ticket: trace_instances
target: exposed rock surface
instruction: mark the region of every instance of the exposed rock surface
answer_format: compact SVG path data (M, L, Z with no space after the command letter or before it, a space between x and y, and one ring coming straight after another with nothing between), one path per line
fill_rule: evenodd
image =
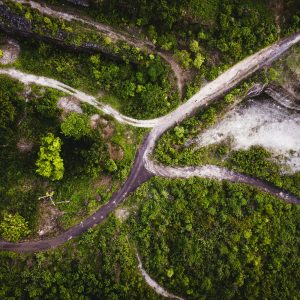
M72 112L83 113L83 111L80 106L80 101L76 98L72 96L65 96L67 97L63 97L57 102L58 107L64 110L64 112Z

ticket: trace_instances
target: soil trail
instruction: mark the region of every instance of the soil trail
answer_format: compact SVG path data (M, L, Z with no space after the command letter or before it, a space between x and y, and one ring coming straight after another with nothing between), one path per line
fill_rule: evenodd
M59 90L75 97L82 102L88 103L106 114L110 115L120 122L126 124L138 127L151 128L158 125L162 121L164 117L154 119L146 120L138 120L124 115L120 113L109 105L98 102L96 98L62 83L56 80L42 76L38 76L30 74L12 68L0 69L0 74L7 75L13 78L18 80L27 85L32 84L53 88Z
M143 267L140 257L138 253L136 253L136 254L138 261L138 267L143 277L148 285L158 294L164 297L174 299L180 300L184 300L184 299L171 293L170 293L166 290L150 277L150 276Z

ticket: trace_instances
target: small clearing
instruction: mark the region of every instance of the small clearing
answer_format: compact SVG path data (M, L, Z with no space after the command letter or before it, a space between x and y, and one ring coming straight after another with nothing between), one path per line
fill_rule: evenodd
M123 222L124 221L129 217L129 211L127 209L123 208L119 208L115 210L115 214L117 218L118 219Z
M0 46L0 49L3 53L1 57L0 58L0 64L5 65L10 64L15 62L19 55L20 51L20 47L16 41L12 39L7 39L5 44L2 46Z
M21 138L18 142L16 146L19 151L19 152L23 153L30 152L32 149L34 145L35 144L31 141L29 141L23 138Z
M122 149L119 145L115 144L109 142L108 145L108 149L111 159L116 160L114 161L119 161L123 159L124 155L124 151Z
M83 112L80 105L80 100L79 100L73 96L71 96L61 97L57 104L59 108L63 109L64 112L68 113L70 112L83 113Z
M39 209L40 213L38 229L38 236L42 236L46 235L50 233L57 233L59 230L58 222L58 218L64 213L59 210L59 209L51 204L51 202L45 200L40 203Z
M209 145L219 143L227 139L232 139L232 145L233 149L247 149L253 145L259 145L264 147L270 151L276 156L278 155L284 157L283 161L289 166L293 172L300 171L300 114L296 112L292 112L285 108L280 106L273 102L266 99L264 100L250 100L244 105L239 106L225 116L218 124L202 133L197 137L196 141L200 147Z

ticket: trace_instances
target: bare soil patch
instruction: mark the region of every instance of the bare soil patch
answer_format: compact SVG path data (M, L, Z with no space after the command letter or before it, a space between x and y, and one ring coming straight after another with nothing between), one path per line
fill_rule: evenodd
M124 154L123 150L119 145L115 144L109 142L108 145L108 149L111 159L118 161L122 160L124 156Z
M62 212L49 201L45 200L40 203L39 209L40 213L39 216L38 235L41 236L47 235L47 234L59 232L60 230L58 223L58 218L63 215L63 212Z
M30 152L32 149L34 145L35 144L31 141L24 139L26 138L21 138L18 142L16 146L19 151L19 152L24 153Z
M1 57L0 58L0 63L4 65L10 64L15 62L19 55L20 51L20 47L16 41L10 38L6 40L4 45L0 47L3 53Z
M57 104L57 106L63 110L65 114L66 113L74 112L79 113L83 113L83 110L81 109L80 102L76 97L72 96L61 97Z

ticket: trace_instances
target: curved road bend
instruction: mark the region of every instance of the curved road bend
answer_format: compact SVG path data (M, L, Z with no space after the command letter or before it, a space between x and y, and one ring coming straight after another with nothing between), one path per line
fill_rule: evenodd
M159 176L169 178L184 178L199 177L220 180L227 180L233 182L246 184L251 185L272 195L279 198L288 203L295 204L300 204L300 199L294 195L288 192L286 192L263 180L258 179L242 173L232 171L225 168L212 165L205 165L197 167L172 167L160 165L151 161L150 160L151 168L154 172L156 176Z
M138 186L150 179L154 175L147 171L143 165L142 155L146 146L144 142L137 152L132 170L129 176L121 189L114 193L112 197L108 203L100 207L100 209L80 223L72 227L56 237L48 239L17 243L13 243L1 241L0 244L0 250L5 250L25 253L34 252L56 248L58 246L72 239L72 238L80 235L97 224L102 223L107 217L126 197L129 193L134 191Z
M18 243L0 242L0 249L21 252L34 252L54 248L80 234L97 224L101 223L116 206L123 201L128 194L136 189L139 185L147 180L158 172L158 165L152 162L149 157L152 153L157 139L167 130L187 117L193 115L202 106L206 105L232 88L244 79L252 74L260 68L271 62L300 40L300 34L298 33L282 40L270 46L247 58L231 68L216 79L208 84L199 92L189 100L174 111L164 117L161 123L154 127L144 140L136 155L134 165L128 178L121 189L113 195L109 202L98 210L95 214L56 237L51 239L28 242ZM257 179L249 177L245 175L227 171L227 175L221 172L222 177L212 176L211 169L208 175L212 178L223 179L228 179L235 182L242 182L251 184L283 199L292 203L299 203L299 198L289 198L289 195L280 191L274 187ZM165 176L170 176L176 170L172 170Z
M158 51L153 43L149 41L145 41L137 39L127 33L119 31L110 26L95 22L86 18L83 18L79 16L55 10L49 7L45 4L41 5L41 4L33 1L19 0L14 0L15 2L29 5L43 14L56 17L68 21L78 21L86 25L91 26L109 37L114 41L118 41L118 40L126 42L131 45L140 48L146 48L148 51L156 54L169 64L171 68L176 79L178 91L179 91L180 97L182 97L183 88L185 79L184 72L177 61L171 55L166 52Z

